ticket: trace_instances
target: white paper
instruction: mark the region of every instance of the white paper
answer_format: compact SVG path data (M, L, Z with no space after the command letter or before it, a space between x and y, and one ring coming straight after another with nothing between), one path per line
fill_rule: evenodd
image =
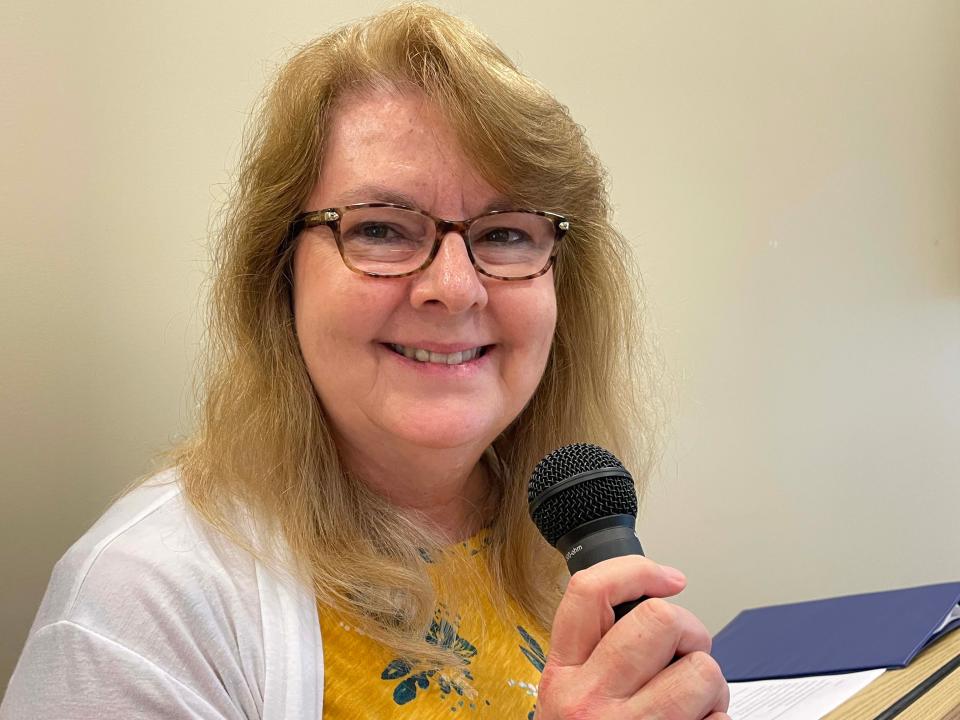
M854 695L883 673L883 668L855 673L797 678L730 683L730 704L728 713L732 720L818 720Z
M947 616L934 632L934 634L938 632L944 628L948 624L956 619L960 618L960 605L953 607L953 609Z

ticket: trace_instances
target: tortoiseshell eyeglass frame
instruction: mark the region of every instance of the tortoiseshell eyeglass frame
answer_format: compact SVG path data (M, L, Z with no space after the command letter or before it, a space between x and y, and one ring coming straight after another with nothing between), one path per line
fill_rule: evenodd
M359 203L339 207L299 213L290 224L284 245L288 245L305 229L320 226L329 227L333 233L341 258L346 266L356 273L372 277L399 278L416 274L428 267L435 258L445 235L451 232L457 232L463 237L469 259L478 272L488 277L506 281L529 280L545 274L554 264L561 240L570 228L570 222L563 216L555 213L525 209L495 210L465 220L457 221L442 219L418 209L404 205L389 203ZM396 208L415 212L433 221L436 226L436 234L430 253L420 266L408 272L393 274L369 272L353 267L345 256L340 234L340 220L347 211L362 208ZM509 277L492 274L478 265L468 238L469 227L476 221L489 216L518 212L541 216L551 221L555 232L554 244L546 264L538 272L523 276Z

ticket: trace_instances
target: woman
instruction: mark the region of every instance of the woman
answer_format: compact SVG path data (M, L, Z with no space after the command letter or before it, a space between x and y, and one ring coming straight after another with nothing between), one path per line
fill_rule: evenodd
M409 4L324 36L298 53L282 70L254 127L220 237L202 411L197 434L174 452L168 469L122 498L59 562L3 705L1 717L182 717L187 718L446 717L459 712L491 717L725 717L727 689L709 655L709 636L693 615L660 599L683 589L683 575L639 557L611 560L579 573L562 589L563 561L538 535L526 514L526 478L538 458L565 442L592 441L612 448L642 476L648 465L626 436L649 449L653 431L641 422L634 319L625 245L610 225L601 168L565 109L472 28L434 8ZM612 605L643 595L653 596L613 627Z

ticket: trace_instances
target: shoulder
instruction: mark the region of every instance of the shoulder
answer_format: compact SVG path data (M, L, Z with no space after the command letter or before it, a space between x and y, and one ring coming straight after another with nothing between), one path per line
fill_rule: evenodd
M65 554L56 565L20 663L40 668L66 645L75 646L74 665L103 663L120 653L204 698L230 687L260 712L277 702L287 710L313 705L304 695L322 689L322 659L316 610L312 593L290 574L272 569L212 528L196 513L182 491L176 469L155 476L119 499ZM298 691L288 687L294 681L303 681Z
M203 610L211 605L228 602L230 598L252 600L257 598L256 560L220 536L197 516L183 495L175 470L168 470L152 478L117 500L99 520L70 548L55 566L37 624L65 620L94 627L129 621L144 603L165 608L169 614L185 604L194 610L182 621L200 623L205 619Z
M163 666L189 664L197 638L204 638L204 651L215 664L259 663L264 623L275 609L266 603L260 586L264 578L255 558L225 539L198 517L183 494L175 469L155 476L116 501L98 521L65 553L54 569L32 633L58 623L84 631ZM245 648L247 658L237 654L237 647Z

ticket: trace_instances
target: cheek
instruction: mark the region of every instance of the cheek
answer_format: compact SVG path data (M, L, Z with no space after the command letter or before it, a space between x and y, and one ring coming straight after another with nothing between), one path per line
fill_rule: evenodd
M301 349L308 364L313 366L337 364L341 359L356 358L358 345L367 344L373 339L376 330L390 311L391 294L383 292L384 288L373 288L363 277L352 272L343 265L338 255L308 247L299 249L295 258L293 299L295 326Z
M531 338L535 338L541 346L545 346L544 353L549 348L556 328L557 312L556 298L551 276L547 276L549 279L534 297L529 298L530 311L527 316L527 331Z
M552 344L552 340L556 330L557 310L556 298L551 284L551 290L547 301L542 309L542 318L540 326L543 332L544 341L548 348Z
M293 272L294 281L293 296L294 317L295 327L302 351L309 364L318 342L322 342L337 324L334 320L337 312L336 304L332 301L338 296L333 285L335 281L334 269L330 258L326 258L304 244L299 247L295 256Z
M538 374L542 371L551 347L556 325L557 307L552 281L543 288L531 288L534 292L521 293L512 297L505 303L504 320L510 324L512 338L517 348L522 348L522 360L532 372L534 366Z

